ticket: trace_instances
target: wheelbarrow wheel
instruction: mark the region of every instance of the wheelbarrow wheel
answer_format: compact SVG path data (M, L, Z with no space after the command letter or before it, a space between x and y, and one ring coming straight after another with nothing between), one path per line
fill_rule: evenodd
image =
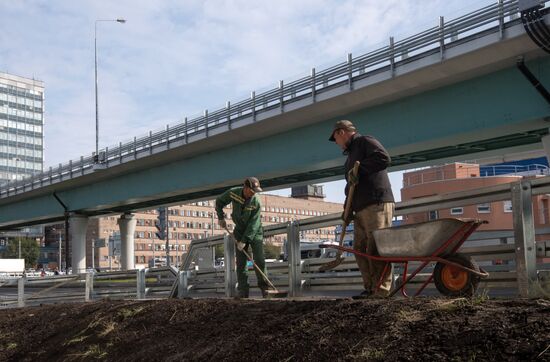
M479 276L471 273L466 270L439 262L435 265L434 274L434 282L436 287L441 294L452 297L473 296L475 293L480 280ZM456 263L473 270L478 271L480 270L478 265L469 257L462 254L454 254L454 255L447 257L446 260Z

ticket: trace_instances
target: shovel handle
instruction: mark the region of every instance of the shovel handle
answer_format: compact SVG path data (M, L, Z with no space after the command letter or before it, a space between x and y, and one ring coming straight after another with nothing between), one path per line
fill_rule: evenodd
M346 231L347 227L349 224L348 220L348 216L350 212L351 206L356 184L352 183L350 186L348 194L346 201L344 212L344 220L342 231L340 235L340 241L339 239L340 246L342 246ZM360 163L359 161L355 161L352 172L355 177L357 177L359 169Z
M349 224L347 221L349 213L351 208L351 204L355 188L356 185L352 183L348 192L348 197L347 195L344 211L344 215L341 234L340 233L339 246L342 247L347 227ZM332 269L341 264L344 259L342 256L342 250L337 250L336 258L332 261L324 264L319 268L320 271L324 271ZM359 169L360 163L359 161L355 161L352 171L353 175L357 177Z
M346 201L344 213L344 222L346 222L351 208L351 205L353 197L356 184L352 183L349 190ZM356 161L352 169L352 172L355 177L357 177L359 169L360 163L359 161Z

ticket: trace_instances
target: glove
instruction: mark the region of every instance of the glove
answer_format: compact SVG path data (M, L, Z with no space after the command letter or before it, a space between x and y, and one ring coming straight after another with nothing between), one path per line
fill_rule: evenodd
M246 244L242 242L238 241L236 243L237 248L239 251L243 251L243 250L246 246Z
M227 228L227 224L225 219L219 219L218 222L220 227L223 229Z
M350 211L347 216L347 219L345 219L345 210L341 215L341 219L342 219L344 223L349 224L353 221L354 217L354 215L353 211L350 210Z
M347 176L347 180L349 184L353 185L357 185L359 181L359 176L354 174L353 171L353 169L352 169L348 171Z

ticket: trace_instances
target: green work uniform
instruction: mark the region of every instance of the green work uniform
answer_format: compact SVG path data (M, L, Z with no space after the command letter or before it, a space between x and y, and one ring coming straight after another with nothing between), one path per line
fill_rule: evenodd
M228 190L221 195L216 200L216 210L219 221L224 219L223 208L230 203L232 203L232 212L231 217L235 225L233 233L237 240L246 244L245 249L248 253L251 246L252 252L252 256L255 262L262 271L266 273L264 252L263 247L263 231L260 214L261 212L261 206L258 197L255 195L246 200L243 193L243 187L236 187ZM247 257L242 251L236 250L236 268L238 283L238 289L241 295L248 296L249 285L248 282L248 276ZM255 268L259 288L263 290L267 290L267 284L260 273Z

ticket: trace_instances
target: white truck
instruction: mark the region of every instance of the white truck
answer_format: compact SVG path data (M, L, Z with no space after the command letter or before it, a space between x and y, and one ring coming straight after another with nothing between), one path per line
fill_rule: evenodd
M25 259L0 259L0 278L9 278L18 277L22 276L25 270Z

